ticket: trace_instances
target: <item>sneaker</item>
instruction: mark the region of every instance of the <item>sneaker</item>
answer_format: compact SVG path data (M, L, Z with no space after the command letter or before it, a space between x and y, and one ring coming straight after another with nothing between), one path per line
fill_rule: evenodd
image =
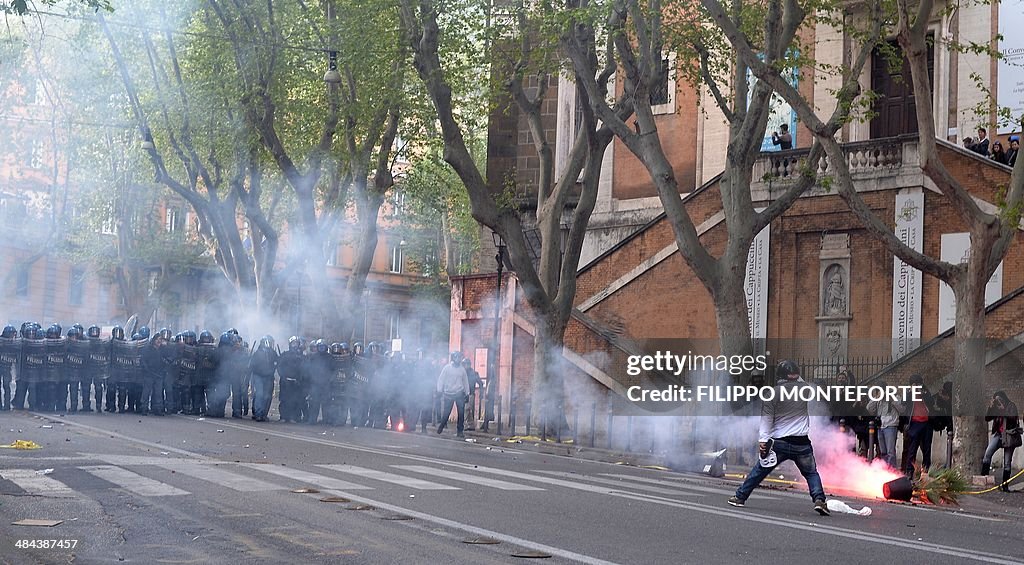
M820 499L814 502L814 509L819 515L824 516L830 516L830 512L824 499Z
M737 507L745 507L745 501L734 496L729 498L727 502L732 506Z

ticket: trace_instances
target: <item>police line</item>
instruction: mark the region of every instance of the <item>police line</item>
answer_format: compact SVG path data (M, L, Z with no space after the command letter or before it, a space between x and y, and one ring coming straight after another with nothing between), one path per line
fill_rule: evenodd
M758 400L763 402L782 401L831 402L887 401L896 402L916 402L922 400L924 388L920 385L896 385L882 386L874 385L822 386L806 384L802 386L788 387L767 387L732 385L704 385L693 387L682 385L671 385L663 388L651 389L636 385L627 389L627 398L633 402L747 402Z

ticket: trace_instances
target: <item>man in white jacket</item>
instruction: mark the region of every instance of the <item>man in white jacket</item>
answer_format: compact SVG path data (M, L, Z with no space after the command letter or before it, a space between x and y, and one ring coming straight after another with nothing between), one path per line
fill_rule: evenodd
M437 430L438 435L444 432L454 403L457 413L457 437L464 437L465 404L469 393L469 387L468 376L465 369L461 364L462 356L461 352L455 351L450 354L450 363L443 367L438 378L436 390L442 397L440 417L440 424Z

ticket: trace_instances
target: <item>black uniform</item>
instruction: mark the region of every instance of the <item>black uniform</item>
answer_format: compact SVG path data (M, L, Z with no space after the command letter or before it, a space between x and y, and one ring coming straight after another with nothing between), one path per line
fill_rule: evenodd
M351 356L347 351L343 353L332 353L332 372L329 386L328 407L325 411L325 420L330 425L339 425L344 426L348 417L347 388L348 375L351 371Z
M332 374L332 367L333 363L330 355L325 351L318 351L310 356L308 360L308 373L310 386L308 395L309 407L305 423L316 424L322 410L325 421L327 419L329 387Z
M278 353L267 344L261 343L259 347L254 351L250 359L249 366L252 375L253 393L253 419L260 421L265 421L270 410L274 387L274 377L278 362Z
M15 333L9 337L0 337L0 385L2 385L2 404L0 404L0 408L5 411L11 410L12 405L11 386L13 372L18 365L20 360L21 348L19 339Z
M67 410L68 389L61 390L61 386L64 382L64 364L67 344L65 337L61 337L47 338L45 342L45 348L46 352L44 380L45 384L44 393L40 396L43 404L42 410L55 412Z
M304 370L304 355L299 349L290 349L281 354L278 360L278 373L280 377L279 389L280 387L279 406L280 417L281 421L296 422L300 421L302 411L300 405L302 399L302 374Z
M142 352L147 342L147 340L134 336L130 344L131 369L128 374L127 386L128 396L128 411L134 413L140 413L144 411L142 405L142 397L145 378L145 372L142 361Z
M77 337L68 341L65 362L65 378L66 386L70 394L70 412L78 412L79 404L79 394L83 396L82 403L83 409L88 407L89 389L86 377L90 345L83 337Z
M107 395L106 411L113 411L113 404L109 398L110 393L108 388L110 367L111 349L110 341L96 337L89 337L89 356L86 368L87 377L83 384L83 408L89 410L88 395L88 387L87 382L91 381L95 389L95 406L96 412L103 412L104 396Z
M19 377L15 400L15 405L20 407L19 397L26 399L31 410L44 410L40 389L44 386L43 379L46 366L46 344L39 334L30 334L30 338L22 342L23 358L22 365L25 375L24 383L26 394L22 397L22 379Z
M218 349L211 343L202 343L190 349L187 345L185 356L190 359L194 369L191 374L190 400L192 407L192 413L197 415L209 413L212 401L211 386L218 369Z
M158 415L164 415L164 401L162 391L164 377L166 373L166 362L163 350L164 346L160 338L154 337L144 346L141 355L143 375L143 387L140 400L140 412Z
M108 388L108 411L111 411L109 406L112 395L110 389L113 388L116 395L115 402L116 410L121 413L127 412L129 405L128 399L129 387L135 367L134 342L129 342L122 339L113 339L112 344L112 364L111 377L114 386Z

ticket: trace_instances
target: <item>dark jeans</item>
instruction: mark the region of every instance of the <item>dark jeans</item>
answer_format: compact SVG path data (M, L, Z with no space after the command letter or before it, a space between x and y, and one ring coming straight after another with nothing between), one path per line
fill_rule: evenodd
M446 426L452 409L453 403L457 412L457 434L462 435L464 431L465 405L466 395L460 395L452 396L450 395L444 395L441 402L440 423L437 432L442 433Z
M820 477L817 471L811 444L803 445L793 444L776 438L773 448L776 454L779 464L787 460L793 460L800 472L807 482L812 500L825 500L825 495ZM746 500L757 486L768 476L775 467L767 468L761 466L759 460L748 474L745 480L734 495L741 500Z
M238 417L247 415L249 411L249 375L235 377L232 383L232 417Z
M308 397L308 407L306 414L305 422L311 424L315 424L322 413L322 418L326 422L328 415L329 406L328 402L329 398L329 383L325 382L313 382Z
M0 371L0 383L2 383L2 409L4 410L10 410L12 398L11 397L11 375L10 368L6 368L1 370Z
M274 386L274 380L273 375L267 376L263 376L254 374L252 378L253 392L253 416L258 419L266 418L270 409Z
M163 414L164 410L163 385L163 376L159 373L146 375L143 385L140 402L141 402L140 409L143 413L147 412Z
M12 408L16 410L24 410L28 391L30 387L30 382L20 374L16 381L16 385L14 397L12 403Z
M917 452L920 447L922 455L922 469L927 472L930 468L931 462L931 447L933 435L933 429L929 422L915 422L911 421L906 430L904 440L908 446L906 456L903 462L902 468L904 473L909 476L913 473Z

